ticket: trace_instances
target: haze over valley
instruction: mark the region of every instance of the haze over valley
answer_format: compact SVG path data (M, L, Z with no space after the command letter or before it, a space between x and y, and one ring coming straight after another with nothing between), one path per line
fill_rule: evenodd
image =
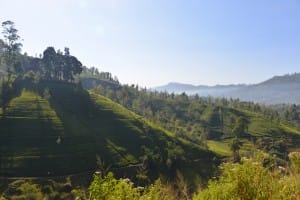
M154 90L161 91L173 92L179 94L183 92L187 93L189 95L209 96L219 98L230 98L239 99L243 101L253 101L258 103L267 104L300 104L300 73L294 73L281 76L276 76L269 79L263 82L255 84L244 84L220 85L210 86L200 85L198 86L186 84L172 82L164 86L155 87Z

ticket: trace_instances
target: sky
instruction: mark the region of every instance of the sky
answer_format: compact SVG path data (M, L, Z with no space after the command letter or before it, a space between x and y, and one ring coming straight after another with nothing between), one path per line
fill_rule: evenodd
M233 84L240 83L257 83L278 75L300 72L300 0L154 0L11 0L0 0L0 21L13 20L23 40L23 51L33 56L41 54L46 47L53 46L57 49L70 48L71 54L75 56L87 67L95 66L101 71L108 71L117 76L122 84L136 84L146 87L152 87L166 84L170 82L179 82L200 85Z

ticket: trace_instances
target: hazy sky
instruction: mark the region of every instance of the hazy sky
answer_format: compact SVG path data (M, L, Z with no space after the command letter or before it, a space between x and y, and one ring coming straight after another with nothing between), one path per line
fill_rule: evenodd
M165 84L171 81L199 84L257 83L273 76L300 71L300 0L180 0L45 0L0 0L0 21L13 20L23 39L23 50L31 55L40 54L48 46L62 49L67 45L70 49L72 54L76 56L87 66L96 66L102 71L109 71L118 76L122 83L137 83L143 86L155 86Z

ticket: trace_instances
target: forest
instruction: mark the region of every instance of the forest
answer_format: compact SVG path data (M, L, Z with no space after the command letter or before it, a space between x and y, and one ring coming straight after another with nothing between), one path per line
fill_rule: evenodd
M160 92L135 85L121 84L117 77L108 72L102 72L96 67L86 67L73 55L67 46L62 50L48 47L36 58L22 52L22 41L13 21L4 21L1 26L4 40L0 39L0 171L0 199L101 199L105 200L124 199L164 199L168 200L177 199L225 199L300 199L300 105L293 104L267 105L233 99L205 97L183 93L179 94Z

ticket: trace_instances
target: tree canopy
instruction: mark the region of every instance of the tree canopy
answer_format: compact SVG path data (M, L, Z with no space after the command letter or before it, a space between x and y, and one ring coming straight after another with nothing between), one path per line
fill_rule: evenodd
M19 74L22 72L22 68L20 64L18 59L18 55L19 55L21 50L22 44L20 41L21 40L19 34L18 36L18 31L15 27L14 22L8 20L2 23L2 27L3 31L2 32L4 38L4 42L3 39L0 43L0 51L3 55L3 56L7 69L8 78L10 78L13 73L15 73Z
M70 52L69 48L66 47L63 54L60 50L56 51L54 47L47 47L45 51L43 53L43 57L41 60L43 71L43 77L48 80L57 80L74 81L74 75L79 74L81 73L83 69L82 64L76 57L71 55Z

